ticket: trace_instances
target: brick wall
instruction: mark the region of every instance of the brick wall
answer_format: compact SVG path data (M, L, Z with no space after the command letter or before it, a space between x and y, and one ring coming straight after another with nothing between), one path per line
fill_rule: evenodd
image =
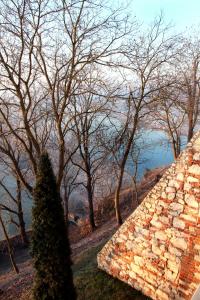
M200 132L198 132L191 141L175 163L167 170L161 179L155 186L147 196L142 203L124 223L108 243L104 247L98 255L97 259L99 268L127 283L153 299L162 300L172 299L181 300L186 300L191 298L200 283L200 171Z

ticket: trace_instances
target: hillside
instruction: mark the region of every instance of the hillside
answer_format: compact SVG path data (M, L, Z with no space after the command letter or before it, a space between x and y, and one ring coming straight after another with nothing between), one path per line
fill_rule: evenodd
M72 253L74 278L79 300L94 300L94 294L95 296L95 300L102 299L116 299L120 300L131 299L140 300L147 299L137 291L134 290L128 287L116 279L114 279L103 272L97 269L96 255L106 242L118 228L116 224L115 216L114 215L106 222L100 224L96 230L85 237L71 244ZM30 299L30 293L33 277L33 271L31 259L27 251L23 249L16 249L16 260L20 270L19 276L10 270L9 260L4 259L1 264L0 279L0 287L4 291L0 298L2 300L26 300ZM139 200L142 201L146 194L152 187L155 183L156 176L163 173L164 169L156 169L148 174L140 184L138 188L139 196ZM123 212L123 219L129 216L133 209L130 204L132 194L130 189L126 189L122 191L121 197L125 199L125 200L122 206ZM76 229L71 229L71 236L77 233Z

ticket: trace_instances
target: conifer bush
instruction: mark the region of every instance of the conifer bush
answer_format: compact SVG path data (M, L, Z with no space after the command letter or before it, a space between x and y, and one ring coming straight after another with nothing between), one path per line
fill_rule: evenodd
M35 272L33 292L33 296L34 300L72 300L76 299L76 294L73 281L71 266L69 242L67 236L67 231L64 220L64 214L60 196L57 188L56 181L52 168L50 160L47 153L43 153L39 159L36 181L36 185L33 193L34 203L33 211L32 238L31 252L33 257Z

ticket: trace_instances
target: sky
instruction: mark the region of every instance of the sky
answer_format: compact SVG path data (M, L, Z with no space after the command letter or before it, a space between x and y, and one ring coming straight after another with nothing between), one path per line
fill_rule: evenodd
M183 31L186 27L190 27L196 24L200 24L200 0L129 0L130 5L133 10L133 14L135 14L137 18L145 23L151 22L155 16L159 14L161 10L164 12L164 15L167 22L171 22L178 30Z

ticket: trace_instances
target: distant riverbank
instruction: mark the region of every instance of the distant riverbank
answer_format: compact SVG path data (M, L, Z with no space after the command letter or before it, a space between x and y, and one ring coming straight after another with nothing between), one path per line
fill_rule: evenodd
M163 132L154 130L146 130L141 136L138 140L138 145L140 148L140 153L138 169L138 173L137 177L139 182L146 171L146 170L150 170L171 164L173 161L173 156L169 142L166 137L166 136ZM23 202L24 217L27 229L29 229L31 225L31 210L32 204L30 199L25 198ZM17 233L16 228L13 224L8 224L8 230L10 235L14 235ZM129 160L126 167L132 174L133 172L133 161ZM13 185L9 179L9 186L12 191ZM183 149L185 145L185 138L183 138ZM0 189L0 196L3 197L2 191ZM0 231L0 240L2 239L2 235Z

